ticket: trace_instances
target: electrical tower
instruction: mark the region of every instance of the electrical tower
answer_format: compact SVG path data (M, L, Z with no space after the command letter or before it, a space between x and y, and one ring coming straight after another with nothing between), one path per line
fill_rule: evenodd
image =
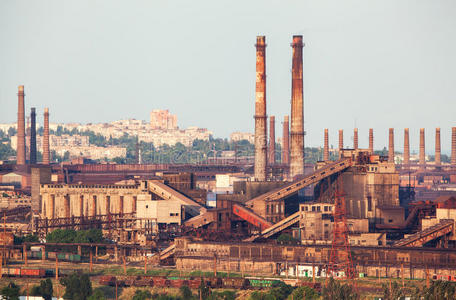
M346 219L346 207L342 176L339 176L335 184L334 210L333 212L334 218L333 233L333 237L329 263L326 276L329 277L344 277L347 279L351 280L355 278L355 271L352 260L349 241L348 243L348 229Z

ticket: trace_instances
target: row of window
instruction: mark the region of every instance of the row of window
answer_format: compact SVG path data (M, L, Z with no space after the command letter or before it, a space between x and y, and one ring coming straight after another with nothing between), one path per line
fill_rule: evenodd
M311 211L316 212L314 211L320 212L321 210L321 206L317 205L313 206L311 206ZM332 206L324 206L323 209L325 212L332 211ZM309 211L309 206L307 206L303 205L302 207L301 205L301 211Z

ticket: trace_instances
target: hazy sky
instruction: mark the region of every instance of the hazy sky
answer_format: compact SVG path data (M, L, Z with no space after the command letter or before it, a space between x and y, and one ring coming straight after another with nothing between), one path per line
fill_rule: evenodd
M410 127L412 148L417 149L419 128L426 127L427 152L433 152L435 127L442 127L442 151L448 153L450 145L450 127L455 126L456 94L456 1L361 0L231 1L198 0L96 1L92 0L52 1L0 0L0 123L15 121L17 110L17 85L25 84L27 113L35 105L41 123L43 107L50 107L51 122L105 122L125 118L148 119L151 109L168 109L177 115L180 127L194 126L207 127L217 136L226 137L233 131L253 131L255 72L255 40L257 35L266 35L267 49L267 115L275 115L277 120L276 135L280 137L282 116L290 113L291 77L291 40L293 34L303 34L306 45L304 49L304 72L306 145L322 145L324 128L330 128L330 144L337 145L337 130L343 128L345 132L345 144L352 144L352 131L355 124L359 129L361 147L367 147L368 128L374 127L376 149L387 145L388 127L396 127L396 150L403 148L403 127Z

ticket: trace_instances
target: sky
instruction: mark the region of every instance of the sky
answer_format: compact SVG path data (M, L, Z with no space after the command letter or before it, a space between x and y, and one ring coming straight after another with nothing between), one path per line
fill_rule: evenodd
M167 109L178 116L179 127L197 126L208 128L217 137L227 137L234 131L254 131L255 63L255 41L257 35L265 35L267 44L267 113L276 116L276 136L281 137L283 116L290 113L291 83L291 41L294 34L304 35L304 106L306 146L322 146L324 128L329 128L331 145L337 146L337 129L344 129L346 146L352 144L353 127L359 127L359 147L368 147L368 128L374 128L376 150L388 145L388 128L395 127L395 150L402 150L404 127L410 128L411 148L418 151L419 127L426 127L426 151L433 154L435 127L441 127L442 153L450 153L451 127L455 125L456 99L456 1L430 0L253 0L245 1L181 0L80 0L76 1L60 0L29 1L25 0L0 0L0 123L15 122L17 114L17 85L25 85L27 113L32 106L37 108L38 122L42 122L43 108L49 106L51 122L106 122L130 118L148 120L151 109Z

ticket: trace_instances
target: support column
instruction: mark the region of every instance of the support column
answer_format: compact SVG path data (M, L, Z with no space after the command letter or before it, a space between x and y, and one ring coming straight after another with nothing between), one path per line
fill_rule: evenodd
M64 196L64 210L65 218L70 218L70 210L71 212L70 203L70 194L69 196L68 194Z
M90 208L91 212L90 211L90 216L95 217L96 215L97 198L96 194L95 196L94 194L92 197L92 204Z
M50 219L54 219L55 217L55 195L53 194L50 195L49 203L48 208L49 206L49 217Z
M122 216L124 213L124 197L122 194L119 198L119 212Z
M84 197L85 196L81 195L79 197L79 215L81 218L81 220L84 216Z

